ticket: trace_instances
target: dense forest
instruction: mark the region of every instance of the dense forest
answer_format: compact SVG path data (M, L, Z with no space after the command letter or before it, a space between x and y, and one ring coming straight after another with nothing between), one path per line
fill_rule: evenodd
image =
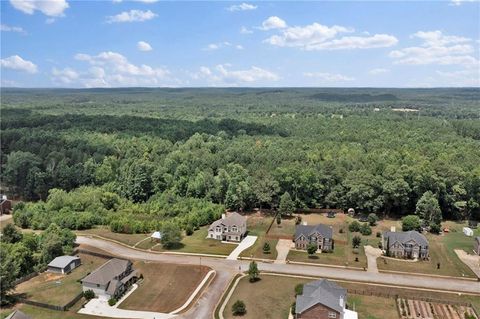
M45 229L52 223L71 229L86 229L98 224L109 225L114 232L150 232L166 222L173 222L184 228L205 225L217 218L224 209L247 210L257 207L277 209L282 194L289 193L297 208L353 208L360 213L399 216L415 213L418 201L426 194L435 198L445 219L480 219L480 89L243 89L164 89L130 88L77 90L2 89L1 128L2 191L26 202L15 209L14 220L18 226Z

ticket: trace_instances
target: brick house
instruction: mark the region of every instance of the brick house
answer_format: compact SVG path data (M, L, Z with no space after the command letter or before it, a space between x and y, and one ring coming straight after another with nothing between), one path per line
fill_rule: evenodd
M12 211L12 204L10 200L8 199L6 195L2 194L0 194L0 215L1 215L13 212Z
M294 236L295 248L298 249L307 249L307 246L311 243L317 245L317 249L323 251L328 251L333 250L334 246L333 239L333 232L331 227L323 224L319 224L317 225L296 225L296 231Z
M295 312L295 319L357 319L358 315L356 312L346 309L346 294L347 290L328 280L323 279L317 281L311 282L304 285L302 294L296 297Z
M429 256L429 246L428 241L424 235L416 231L409 231L405 232L384 232L382 236L382 246L386 255L392 257L398 258L415 259L427 259Z

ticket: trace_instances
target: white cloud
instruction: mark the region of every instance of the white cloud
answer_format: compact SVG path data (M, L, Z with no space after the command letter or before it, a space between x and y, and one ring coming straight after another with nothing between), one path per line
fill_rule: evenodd
M36 65L30 61L24 59L17 55L14 55L7 58L3 59L0 60L1 66L8 69L23 71L33 74L38 72L38 69Z
M253 32L253 31L244 26L242 26L240 30L240 33L243 34L252 34Z
M113 23L134 22L141 22L153 19L154 18L158 16L150 10L145 11L139 10L131 10L129 11L125 11L119 14L112 16L108 16L107 19L107 23Z
M46 24L53 24L56 20L57 19L51 18L47 18L45 21Z
M15 32L23 34L26 34L26 32L22 27L10 26L3 24L0 25L0 30L4 32Z
M102 52L97 55L92 55L80 53L75 55L75 59L89 63L90 67L87 72L79 73L76 83L82 86L89 87L113 87L136 86L163 86L168 83L176 83L176 79L171 78L169 70L165 68L154 67L144 64L136 65L128 61L126 57L116 52L107 51Z
M153 50L150 44L144 41L139 41L137 44L137 49L141 51L149 51Z
M460 6L462 3L469 2L477 2L480 0L451 0L450 5L456 6Z
M74 70L70 68L66 68L62 69L53 68L51 74L52 72L52 80L55 82L59 82L63 84L70 84L72 83L79 78L79 74Z
M219 85L239 85L245 83L252 83L264 81L270 82L271 81L276 81L280 79L278 75L268 70L255 66L250 67L249 69L239 70L231 70L231 64L220 64L212 68L202 66L198 73L191 74L191 77L196 80L201 79L207 80L210 84Z
M437 81L443 82L445 86L451 86L456 87L454 86L463 87L467 86L476 87L480 87L480 71L477 69L471 68L473 69L468 69L448 72L442 71L436 71L437 77L436 76Z
M227 10L232 12L237 11L242 11L253 10L257 9L257 6L255 5L250 4L246 3L242 3L238 5L231 5L231 6L227 8Z
M374 68L369 71L369 74L373 75L377 75L387 73L391 70L384 68Z
M286 22L280 18L276 16L272 16L262 22L262 26L259 28L262 30L281 29L286 28L287 26Z
M149 4L155 3L159 1L160 0L130 0L128 1L139 2ZM121 3L124 1L122 0L112 0L113 3Z
M214 51L223 48L229 47L233 47L239 50L242 50L244 46L240 45L235 45L227 41L225 41L223 42L213 43L209 44L202 49L202 50L207 51Z
M348 49L362 49L386 47L393 46L399 42L394 36L386 34L376 34L372 36L347 36L339 37L340 34L354 32L354 29L349 28L342 26L334 25L330 27L318 23L314 23L309 25L289 27L280 31L280 33L267 38L264 42L275 46L284 47L294 47L306 50L325 50Z
M310 78L314 78L319 80L322 82L346 82L356 80L352 77L340 74L329 73L315 72L307 72L302 74L305 75L303 76Z
M63 16L65 11L69 6L66 0L10 0L10 2L14 8L28 14L32 15L35 11L39 11L48 16L57 17Z
M471 39L457 36L449 36L445 35L440 31L420 31L412 35L413 38L417 38L423 41L420 46L403 48L403 49L391 51L388 55L394 59L396 64L419 65L435 64L440 65L460 65L467 66L478 65L479 61L473 56L474 49L471 44Z

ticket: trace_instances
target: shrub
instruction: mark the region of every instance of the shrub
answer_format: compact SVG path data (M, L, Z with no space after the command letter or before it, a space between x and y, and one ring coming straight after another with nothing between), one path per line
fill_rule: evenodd
M351 223L350 223L349 227L349 231L352 232L356 232L360 231L360 227L361 227L359 222L355 220Z
M316 244L310 243L309 245L308 243L307 249L307 253L310 255L312 255L316 253L317 249L318 248Z
M368 215L368 221L370 225L370 226L374 226L376 225L378 221L378 216L374 213L372 213Z
M293 302L292 306L291 307L291 313L294 317L296 314L296 302Z
M247 313L246 308L246 307L244 302L240 300L237 300L232 306L232 314L235 316L242 316Z
M117 303L117 299L112 297L112 299L111 297L108 301L108 304L111 306L113 306Z
M430 232L435 234L439 234L441 230L441 225L435 223L431 223L430 226Z
M297 284L295 287L295 296L303 294L303 289L304 285L302 284Z
M361 242L361 237L357 235L352 238L352 244L353 248L358 248L360 246Z
M339 231L339 233L344 233L344 229L342 227Z
M187 236L191 236L194 232L194 227L190 224L188 224L185 229L186 234Z
M263 253L266 254L270 254L271 248L270 249L270 244L267 242L265 242L263 248Z
M94 298L95 296L95 294L93 290L87 290L83 292L83 295L86 300L90 300Z
M249 273L249 281L251 282L255 282L258 280L259 272L257 264L255 261L252 261L249 266L248 275Z
M365 236L368 236L372 234L372 231L370 226L366 223L365 223L361 225L360 229L360 233Z
M379 238L381 237L381 232L376 232L376 237Z

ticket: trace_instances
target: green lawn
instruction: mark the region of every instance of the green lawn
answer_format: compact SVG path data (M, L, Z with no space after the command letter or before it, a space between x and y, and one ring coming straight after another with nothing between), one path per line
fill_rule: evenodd
M426 236L429 242L430 261L406 262L404 261L380 258L377 263L380 270L388 270L423 273L450 276L470 277L475 278L475 274L455 254L454 249L462 249L471 254L473 246L473 237L468 237L463 234L462 228L467 224L451 222L446 222L442 225L449 228L451 232L440 235L427 234ZM474 236L480 236L480 230L476 229ZM440 263L440 269L437 269L437 263Z
M84 277L89 273L107 261L106 259L88 255L80 254L82 265L75 269L69 274L65 275L45 272L21 284L17 285L15 292L30 300L47 303L54 305L62 306L70 301L82 291L82 287L78 280Z
M255 215L248 216L247 223L248 235L252 235L258 237L254 245L241 253L240 256L243 257L250 257L266 259L276 259L277 254L276 245L279 239L271 238L267 238L266 232L272 221L274 217L257 214ZM270 254L263 254L263 247L265 242L269 242L271 250ZM273 224L272 228L276 226Z
M57 311L29 305L23 304L15 305L15 309L20 309L20 310L34 319L93 319L91 318L100 319L110 319L105 317L86 315L77 313L84 301L86 300L82 299L68 311ZM2 308L0 311L0 319L4 319L12 312L14 308Z
M103 226L98 226L89 230L76 231L76 235L96 235L123 243L130 246L134 246L138 242L150 236L150 234L127 234L111 232L109 227Z

